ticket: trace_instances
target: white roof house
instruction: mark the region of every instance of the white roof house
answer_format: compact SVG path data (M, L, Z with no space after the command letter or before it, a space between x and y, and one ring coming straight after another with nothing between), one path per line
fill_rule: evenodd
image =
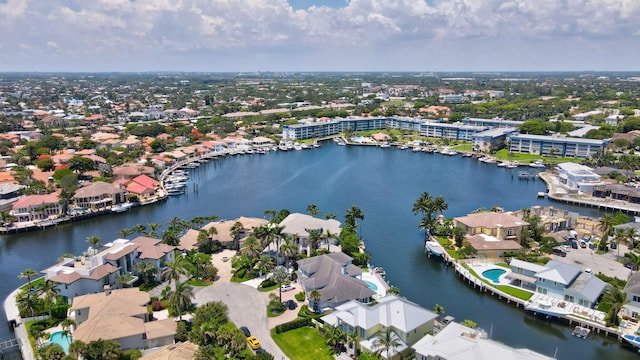
M455 322L451 322L443 329L435 335L426 335L411 347L416 351L416 360L436 359L457 360L491 359L510 360L551 360L552 358L538 353L528 349L516 349L482 336L482 332L477 330L471 329Z
M360 339L359 345L362 349L373 352L380 349L376 348L375 339L377 334L389 328L400 341L401 345L395 348L394 352L390 352L392 356L407 349L425 335L433 331L436 314L402 297L391 294L378 300L376 305L371 306L355 301L351 301L337 307L334 312L321 318L326 324L339 327L346 333L356 332ZM382 356L387 358L387 354L383 352Z
M561 163L557 165L560 182L570 191L576 191L591 194L595 185L605 184L601 181L601 177L597 174L589 167L574 163L566 162L568 163Z
M298 251L306 250L309 254L311 249L308 242L309 234L307 230L314 229L322 229L323 234L328 237L329 233L337 235L341 232L340 222L334 219L322 219L300 213L292 213L278 224L283 227L282 233L293 236L294 240L298 247Z

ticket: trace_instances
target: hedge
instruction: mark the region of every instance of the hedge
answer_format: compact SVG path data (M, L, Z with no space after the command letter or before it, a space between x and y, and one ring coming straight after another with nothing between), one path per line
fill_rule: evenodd
M278 334L299 328L308 326L312 325L312 319L310 318L300 318L302 319L298 319L279 325L278 324L275 328L275 333Z

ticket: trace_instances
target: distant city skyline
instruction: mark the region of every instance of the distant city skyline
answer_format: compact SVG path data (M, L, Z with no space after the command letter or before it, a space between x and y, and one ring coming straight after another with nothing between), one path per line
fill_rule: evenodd
M634 0L346 0L185 0L0 0L0 71L81 72L194 71L198 72L309 71L637 71L640 54L640 1Z

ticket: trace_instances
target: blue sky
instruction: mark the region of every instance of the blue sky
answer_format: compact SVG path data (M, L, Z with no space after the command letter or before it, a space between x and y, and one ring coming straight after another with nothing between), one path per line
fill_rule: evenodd
M0 71L529 71L638 70L640 50L640 1L634 0L322 0L0 0Z

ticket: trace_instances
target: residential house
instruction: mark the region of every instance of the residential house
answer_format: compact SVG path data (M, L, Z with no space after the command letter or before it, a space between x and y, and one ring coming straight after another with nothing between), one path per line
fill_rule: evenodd
M463 228L465 233L472 236L478 234L482 234L494 237L498 240L510 240L519 241L522 232L529 224L523 220L516 217L508 213L502 212L482 212L454 218L453 222L454 226Z
M99 340L110 341L117 341L123 350L134 349L152 348L172 344L175 338L177 325L173 319L150 321L147 306L150 301L150 295L146 292L141 291L137 288L126 288L128 289L107 290L103 293L91 294L75 297L69 311L69 318L75 322L75 328L72 332L73 339L88 343Z
M220 242L223 247L234 249L240 249L245 239L253 233L253 229L268 224L267 220L260 218L240 217L234 220L222 220L208 223L201 228L208 232L213 226L216 230L216 234L211 235L212 240ZM197 238L200 231L194 230L189 230L181 239L180 250L191 250L197 248ZM241 226L237 234L232 234L232 229L236 223L240 223Z
M22 195L20 191L26 187L23 185L8 183L0 183L0 211L10 211L12 208L12 204L16 202Z
M566 189L569 193L579 193L592 194L595 186L604 184L599 175L593 172L592 168L579 164L567 162L568 163L561 163L557 165L559 181Z
M425 336L412 346L415 351L415 360L455 360L459 359L470 360L498 359L503 360L551 360L554 358L546 356L525 348L520 349L516 349L499 342L490 339L480 330L472 329L455 322L451 322L441 330L435 334L430 334Z
M139 175L126 183L126 190L129 194L129 196L135 195L139 200L144 200L150 197L154 196L159 188L159 183L157 180L153 179L146 175Z
M634 272L629 279L623 291L625 292L626 296L627 303L623 307L621 311L621 315L630 317L637 320L640 313L640 272Z
M581 271L580 267L552 260L543 266L526 262L521 260L513 259L510 264L512 273L506 276L517 280L521 283L523 287L535 288L535 292L547 295L568 302L587 307L593 307L605 289L607 284L591 273Z
M144 174L149 176L154 174L155 170L153 167L139 165L133 164L124 164L124 165L113 168L113 173L116 180L121 179L132 179L140 175Z
M40 221L46 220L52 217L56 217L62 214L63 207L60 203L59 193L31 195L25 196L14 203L9 214L15 216L17 222Z
M341 231L340 222L334 219L320 219L309 215L298 213L292 213L285 218L279 225L283 227L282 233L288 235L292 236L294 242L298 248L298 252L306 251L308 256L310 256L312 244L310 244L310 238L308 230L321 230L323 238L322 242L328 246L331 242L336 243L337 240L331 238L338 235Z
M469 242L471 247L476 251L476 255L489 258L503 257L506 254L510 254L519 252L522 250L522 246L517 242L513 240L501 240L495 237L481 233L473 235L466 235L465 239Z
M536 205L526 209L511 212L512 215L522 219L525 217L535 215L539 217L539 226L543 226L546 232L556 232L569 229L574 227L578 218L579 218L580 214L575 212L571 212L567 210L554 207L555 206L542 206Z
M95 210L99 210L107 208L127 201L126 191L121 186L100 181L96 181L78 189L74 195L75 203L77 207Z
M65 258L56 264L42 271L46 279L60 284L60 295L70 299L80 295L99 292L103 290L105 286L113 287L117 285L115 279L116 275L126 273L135 273L134 268L137 262L148 261L157 269L162 269L167 261L175 261L175 247L160 243L159 239L144 237L139 237L133 240L117 239L98 248L90 248L80 256L75 256L71 258ZM158 271L157 276L159 281L161 275Z
M435 319L438 315L398 295L389 294L379 299L375 305L370 306L354 300L336 307L333 312L321 318L324 323L341 329L346 334L356 333L359 339L358 350L373 352L381 350L377 345L375 340L377 336L389 329L392 331L394 337L399 340L400 345L388 354L382 349L381 356L385 359L395 358L401 354L406 354L412 345L416 343L426 335L433 332Z
M376 292L372 291L366 283L361 278L362 270L356 266L352 264L352 258L341 252L335 252L329 254L298 260L298 281L309 299L311 309L316 312L321 312L326 308L333 308L352 300L357 300L364 303L369 303ZM317 290L321 296L320 300L312 300L308 297L313 290Z

